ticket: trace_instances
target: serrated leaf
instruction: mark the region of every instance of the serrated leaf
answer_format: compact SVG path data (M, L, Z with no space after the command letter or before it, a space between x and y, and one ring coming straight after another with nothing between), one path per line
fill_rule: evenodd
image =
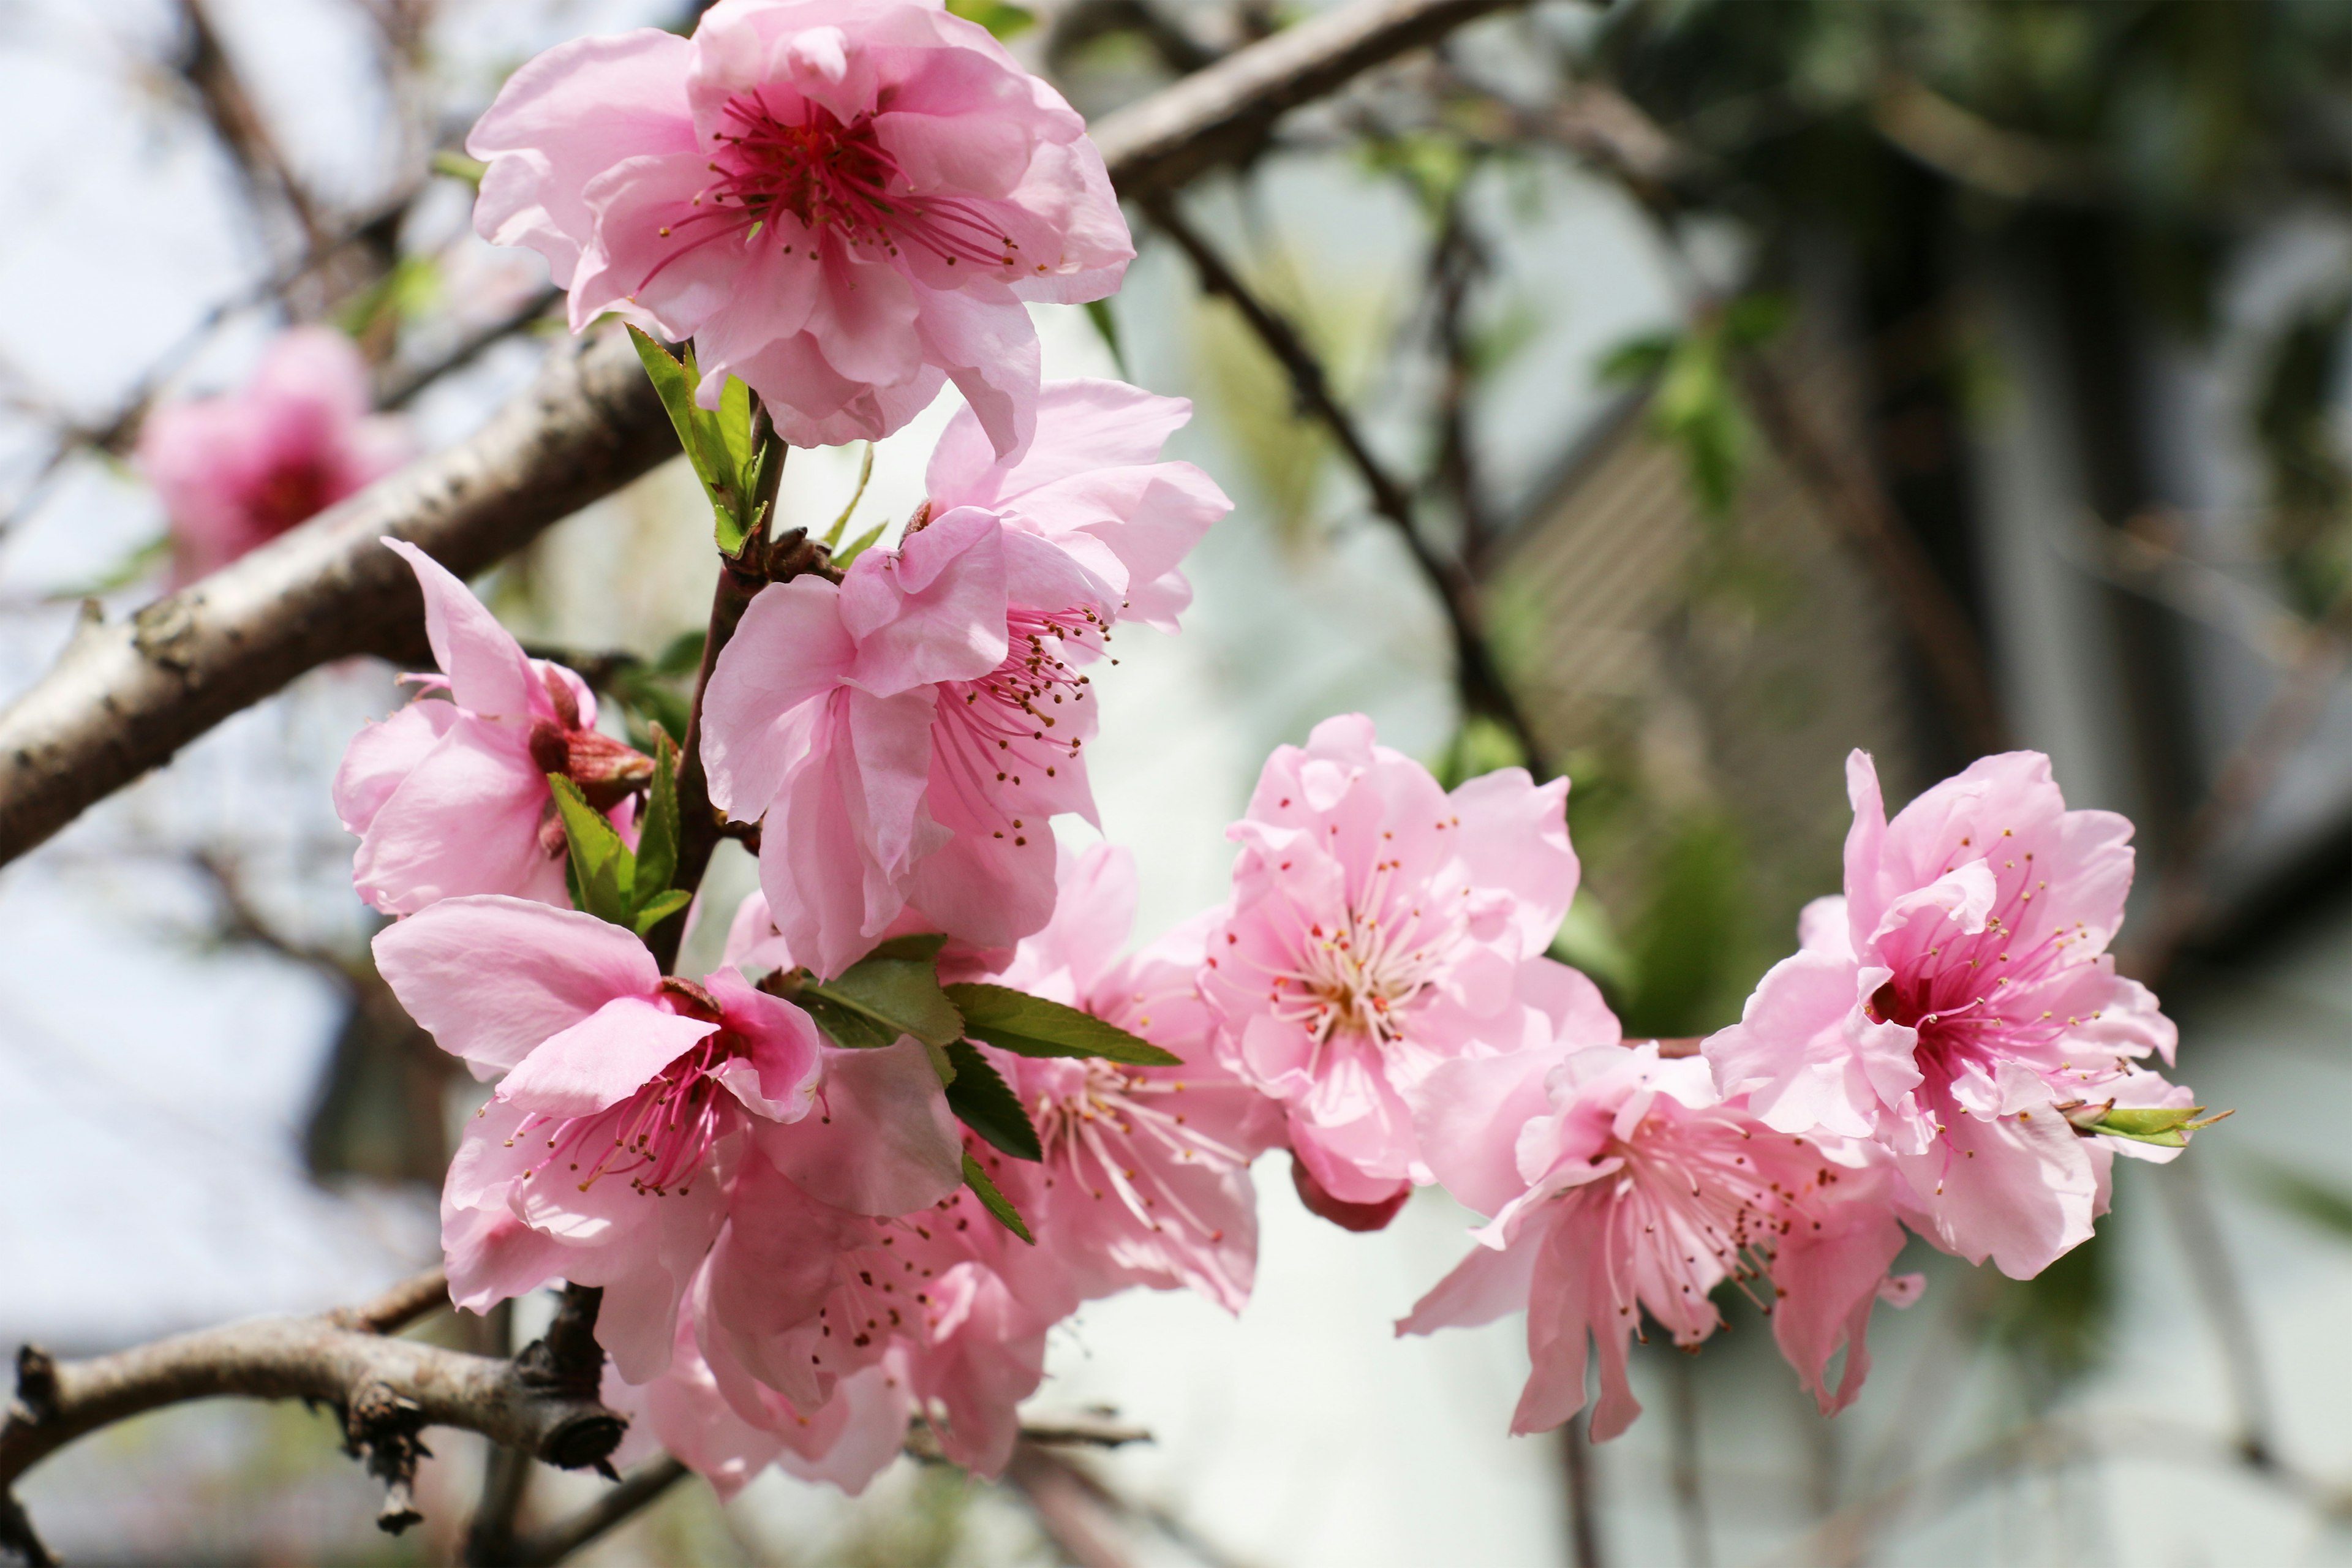
M801 1004L838 1044L852 1048L879 1048L893 1045L901 1035L909 1035L931 1047L942 1047L964 1035L963 1020L939 984L933 964L928 960L868 957L831 981L804 980L800 994Z
M694 895L684 889L672 889L659 894L637 910L631 927L638 936L646 937L664 920L688 907L692 901Z
M608 821L586 802L577 785L564 774L547 774L566 837L568 848L567 883L579 908L614 924L631 927L635 857Z
M993 1146L1012 1157L1040 1163L1044 1154L1038 1134L1016 1093L992 1065L970 1042L959 1040L944 1048L956 1074L945 1091L948 1104L958 1119Z
M935 961L948 939L943 933L914 933L889 939L877 945L867 955L867 959L898 959L930 963Z
M1088 1058L1137 1066L1181 1066L1181 1058L1083 1011L1003 986L982 983L963 983L946 987L947 996L963 1016L966 1035L1018 1055L1034 1058Z
M1034 1246L1034 1238L1016 1209L994 1184L974 1156L967 1151L963 1157L963 1172L965 1182L991 1215L1024 1242Z
M866 531L836 555L834 563L836 567L845 569L867 549L877 542L887 526L887 519Z
M680 826L676 794L677 750L666 732L656 733L655 766L641 828L631 889L637 905L641 931L643 910L669 889L677 869Z

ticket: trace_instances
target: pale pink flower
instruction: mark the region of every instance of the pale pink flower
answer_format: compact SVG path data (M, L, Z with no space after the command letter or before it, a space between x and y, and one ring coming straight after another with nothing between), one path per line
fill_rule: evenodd
M992 1266L1034 1305L1070 1307L1127 1288L1192 1289L1238 1314L1254 1284L1257 1227L1250 1162L1283 1138L1282 1109L1220 1064L1210 1046L1211 1025L1196 987L1213 914L1190 922L1127 960L1116 957L1133 921L1137 894L1133 859L1125 850L1102 845L1076 855L1065 849L1054 921L1023 943L996 983L1087 1011L1183 1058L1182 1067L1138 1067L1088 1059L1025 1058L981 1046L1028 1110L1045 1154L1043 1164L1014 1159L967 1139L992 1177L1034 1228L1034 1248L998 1236Z
M425 597L427 634L441 675L409 679L449 700L418 700L353 738L333 784L334 805L346 827L362 839L353 864L353 884L365 900L390 914L411 914L442 898L498 892L566 906L564 834L554 812L549 773L566 773L626 832L634 822L630 794L651 779L652 761L597 731L595 696L577 675L557 664L531 659L462 583L413 544L386 540L414 568Z
M1082 753L1097 715L1084 664L1097 658L1131 593L1164 621L1185 595L1176 563L1230 503L1190 465L1150 461L1185 407L1108 384L1066 384L1050 390L1039 440L1017 464L988 460L969 418L950 426L930 476L954 501L935 495L899 550L865 552L837 586L814 575L763 588L721 654L707 693L702 750L713 802L738 820L766 819L761 877L774 926L799 962L829 975L862 955L913 904L933 929L982 947L1005 948L1043 926L1054 907L1053 816L1094 814Z
M1800 922L1804 949L1767 973L1738 1024L1706 1043L1719 1080L1776 1130L1874 1138L1895 1156L1906 1220L1942 1248L2028 1279L2086 1237L2105 1205L2113 1153L2165 1161L2177 1151L2116 1138L2080 1136L2060 1108L2112 1101L2127 1106L2185 1105L2190 1098L2144 1064L2151 1053L2171 1062L2178 1033L2147 989L2116 974L2106 948L2121 921L2133 868L2129 822L2112 813L2068 810L2042 753L1990 755L1922 795L1888 823L1870 757L1856 751L1847 767L1855 821L1845 846L1845 897L1816 900Z
M1580 870L1565 826L1565 779L1538 787L1517 767L1472 779L1448 795L1421 764L1376 742L1370 720L1349 714L1318 724L1306 748L1280 747L1267 762L1244 817L1228 831L1240 844L1231 914L1210 937L1201 987L1219 1028L1219 1049L1241 1079L1285 1104L1291 1149L1317 1190L1344 1205L1384 1205L1427 1174L1411 1110L1423 1080L1440 1063L1460 1057L1501 1054L1554 1039L1590 1045L1618 1040L1618 1025L1588 979L1544 955L1573 897Z
M1040 351L1023 301L1091 301L1114 291L1134 250L1099 156L1076 111L978 26L919 0L722 0L687 38L651 29L560 45L518 70L468 138L468 151L488 162L475 222L486 239L539 249L570 298L574 331L611 310L697 345L706 407L732 373L762 395L786 440L805 446L877 438L901 427L952 378L1000 452L1029 440L1038 392Z
M697 1340L719 1396L750 1426L783 1433L803 1416L814 1421L877 1369L929 1418L948 1458L988 1476L1002 1470L1017 1436L1017 1405L1043 1379L1045 1335L1061 1312L1030 1306L979 1258L976 1246L999 1228L968 1191L953 1191L929 1206L887 1216L856 1214L809 1194L810 1165L787 1176L772 1158L747 1160L730 1192L731 1217L710 1254L707 1275L695 1294ZM793 1140L779 1136L763 1143L771 1152Z
M404 422L373 415L368 366L348 337L324 327L300 327L286 332L271 345L249 383L237 393L163 405L150 414L141 432L137 461L160 497L173 531L175 584L207 574L368 485L415 455Z
M1515 1435L1552 1428L1584 1406L1589 1344L1599 1348L1601 1394L1590 1426L1595 1441L1618 1436L1640 1412L1625 1375L1629 1340L1641 1332L1643 1310L1685 1349L1707 1338L1722 1321L1710 1295L1728 1279L1771 1313L1778 1344L1827 1415L1856 1395L1871 1364L1865 1338L1870 1312L1881 1296L1906 1305L1920 1287L1916 1276L1891 1281L1885 1272L1905 1241L1886 1196L1886 1172L1854 1147L1838 1151L1772 1130L1722 1100L1702 1059L1663 1060L1654 1042L1448 1061L1431 1072L1421 1128L1428 1162L1450 1193L1493 1220L1475 1234L1481 1245L1397 1325L1400 1334L1479 1324L1525 1308L1532 1370L1511 1423ZM1847 1354L1837 1387L1827 1385L1826 1364L1842 1343Z
M504 1073L489 1102L468 1126L446 1183L441 1209L452 1300L475 1311L557 1279L605 1288L597 1334L625 1380L643 1383L667 1363L679 1302L725 1218L729 1175L748 1159L747 1133L810 1118L824 1061L815 1025L794 1005L754 990L731 968L710 973L701 984L667 976L631 932L587 915L499 895L445 900L381 931L373 942L378 969L410 1015L481 1078Z

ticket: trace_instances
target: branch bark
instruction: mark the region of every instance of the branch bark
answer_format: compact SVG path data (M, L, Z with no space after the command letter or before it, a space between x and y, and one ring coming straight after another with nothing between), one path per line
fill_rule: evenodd
M410 467L208 578L115 626L86 619L56 666L0 717L0 865L42 843L97 801L142 776L215 724L323 662L368 651L407 654L415 647L420 599L405 567L375 542L384 533L414 541L460 576L477 574L566 515L647 471L674 452L674 437L625 340L557 349L534 389L469 441ZM1128 196L1163 192L1216 164L1252 153L1280 114L1512 0L1360 0L1245 48L1102 121L1094 131L1115 185Z
M459 1426L563 1468L601 1467L621 1437L626 1421L597 1402L593 1378L584 1384L561 1355L523 1353L511 1361L469 1354L385 1333L446 1300L446 1281L438 1272L418 1278L363 1308L308 1318L264 1319L194 1332L84 1361L57 1362L32 1345L19 1352L17 1396L0 1426L0 1545L40 1568L52 1562L12 1494L15 1481L36 1463L99 1427L174 1404L220 1395L304 1400L331 1405L342 1415L347 1444L389 1488L380 1524L395 1532L417 1519L409 1494L425 1426Z

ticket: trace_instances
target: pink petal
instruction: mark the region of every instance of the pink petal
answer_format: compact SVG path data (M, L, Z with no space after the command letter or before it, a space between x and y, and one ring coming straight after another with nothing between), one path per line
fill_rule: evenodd
M548 1037L516 1064L497 1092L500 1100L545 1115L566 1118L591 1115L632 1096L720 1026L668 1013L640 995L614 997L587 1018Z
M840 624L839 588L820 577L805 576L763 588L747 608L736 632L719 654L706 692L701 751L713 803L740 820L756 820L774 799L807 737L806 721L793 721L800 707L831 691L845 678L855 659L854 644Z
M383 543L411 563L424 595L428 638L439 668L449 677L451 694L459 706L483 718L502 717L528 721L534 710L534 685L529 661L517 642L459 580L419 548L402 540L385 538Z
M845 1050L828 1047L818 1113L787 1126L763 1126L759 1143L773 1164L814 1198L853 1213L888 1216L911 1213L945 1199L962 1185L962 1141L929 1056L920 1043L905 1037L883 1049Z

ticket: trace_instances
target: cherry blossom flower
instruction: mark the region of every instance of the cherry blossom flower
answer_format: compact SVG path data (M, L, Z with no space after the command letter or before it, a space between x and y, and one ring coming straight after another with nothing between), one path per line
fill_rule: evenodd
M2064 1112L2086 1105L2184 1106L2190 1098L2146 1065L2151 1053L2171 1062L2178 1034L2145 987L2117 975L2106 948L2121 922L2133 868L2129 822L2111 813L2067 810L2043 754L2023 752L1987 757L1922 795L1888 823L1871 758L1856 751L1847 767L1855 821L1845 846L1845 895L1809 905L1800 924L1803 950L1767 973L1737 1025L1709 1039L1705 1051L1728 1092L1745 1095L1759 1120L1780 1131L1874 1138L1895 1155L1906 1219L1942 1248L2028 1279L2086 1237L2105 1206L2113 1153L2167 1160L2178 1151L2118 1138L2080 1135Z
M1244 817L1228 831L1240 845L1232 911L1210 938L1201 981L1225 1059L1242 1079L1283 1102L1306 1195L1327 1194L1347 1213L1392 1204L1410 1184L1428 1182L1411 1111L1423 1082L1439 1063L1463 1056L1498 1055L1557 1038L1575 1044L1615 1043L1619 1026L1588 979L1543 955L1572 899L1580 872L1565 825L1565 779L1538 787L1516 767L1471 780L1448 795L1421 764L1376 742L1370 721L1349 714L1318 724L1305 749L1283 746L1267 762Z
M829 975L863 955L912 903L933 929L983 947L1006 948L1045 924L1054 904L1053 816L1094 813L1081 750L1096 728L1086 663L1097 658L1130 590L1169 616L1183 596L1175 563L1229 502L1189 465L1149 462L1182 408L1101 383L1052 389L1040 440L1021 463L983 463L971 423L951 426L932 467L937 482L986 501L928 505L898 550L865 552L837 586L813 575L763 588L719 658L707 693L702 750L713 802L739 820L766 819L761 877L774 925L798 961ZM1113 461L1092 468L1091 451Z
M1219 1064L1209 1044L1211 1023L1196 989L1213 911L1123 961L1115 956L1133 921L1137 893L1133 859L1125 850L1101 845L1076 855L1064 850L1058 905L1047 928L1024 941L996 983L1084 1010L1182 1057L1182 1067L1136 1067L1093 1059L1025 1058L981 1047L1028 1110L1045 1154L1043 1164L1007 1159L982 1144L973 1151L1036 1233L1034 1248L997 1237L992 1264L1026 1300L1063 1310L1131 1286L1192 1289L1236 1314L1247 1301L1254 1279L1257 1227L1250 1162L1282 1140L1282 1109Z
M1832 1148L1771 1130L1722 1100L1702 1059L1664 1060L1651 1042L1453 1060L1432 1069L1421 1128L1428 1162L1452 1194L1493 1220L1475 1234L1481 1245L1397 1325L1400 1334L1479 1324L1526 1308L1532 1371L1511 1423L1515 1435L1557 1427L1584 1406L1589 1344L1599 1348L1601 1394L1590 1426L1595 1441L1618 1436L1640 1412L1626 1376L1627 1348L1645 1311L1683 1348L1703 1342L1722 1321L1710 1295L1728 1279L1771 1313L1780 1347L1827 1415L1858 1394L1870 1364L1865 1332L1874 1301L1915 1300L1919 1280L1886 1277L1905 1237L1886 1197L1886 1172L1858 1147ZM1847 1354L1837 1387L1827 1384L1826 1364L1842 1343Z
M362 841L354 858L353 882L363 900L390 914L410 914L447 897L494 892L568 907L564 876L565 841L547 775L564 773L627 834L635 819L632 795L652 777L653 760L597 731L595 696L577 675L558 664L532 659L457 579L415 546L388 538L384 543L409 562L424 592L428 638L442 674L407 679L449 700L417 700L353 738L334 782L333 797L341 820Z
M695 983L666 976L634 934L586 914L488 894L446 900L379 932L373 946L380 973L415 1019L479 1076L505 1075L466 1133L444 1188L442 1215L452 1300L476 1311L558 1278L606 1289L596 1331L625 1380L639 1384L661 1372L672 1350L677 1306L724 1220L730 1172L746 1160L751 1130L809 1119L824 1061L815 1025L794 1005L754 990L731 968Z
M903 426L953 379L1000 453L1029 441L1038 392L1040 351L1023 302L1100 300L1115 289L1134 250L1102 163L1076 111L978 26L921 0L721 0L686 39L653 28L563 44L517 70L467 140L469 153L488 162L475 222L486 239L540 250L569 298L575 331L609 310L698 346L703 405L714 408L726 375L739 375L765 399L785 440L809 446L881 437Z
M304 327L289 331L273 342L249 383L238 393L162 405L149 416L141 432L137 461L161 499L173 531L175 583L184 584L211 573L373 482L414 455L404 421L372 415L373 398L367 365L349 339L330 328Z

